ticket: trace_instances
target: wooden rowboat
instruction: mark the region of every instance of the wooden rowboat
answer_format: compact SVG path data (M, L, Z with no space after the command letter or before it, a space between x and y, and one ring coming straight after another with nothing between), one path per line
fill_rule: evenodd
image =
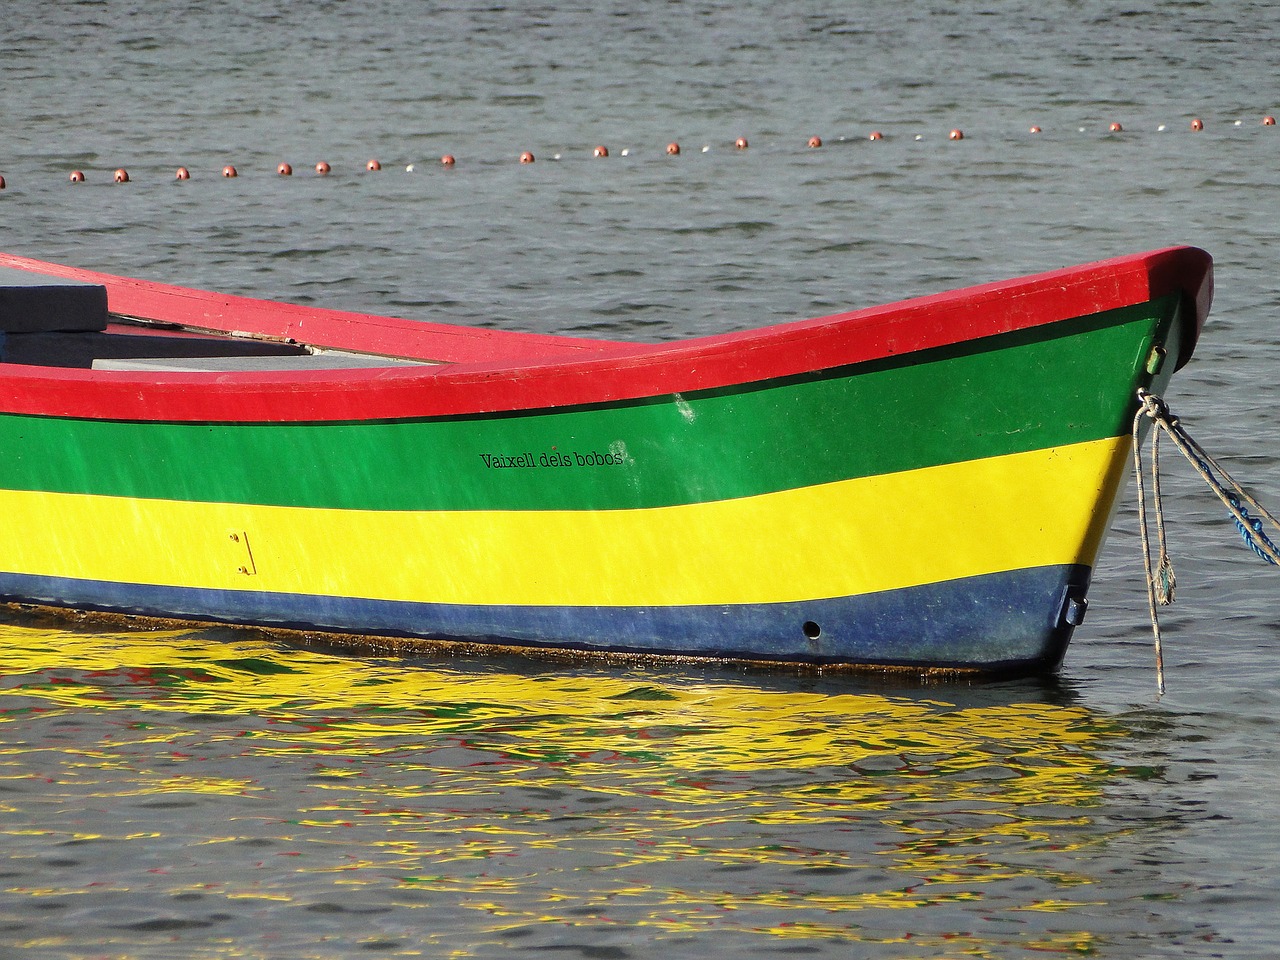
M1191 354L1212 298L1211 258L1185 246L765 329L652 345L472 329L223 296L0 255L0 599L13 605L323 633L338 641L402 649L454 643L581 653L1027 674L1055 670L1084 611L1090 578L1127 470L1129 433L1139 387L1159 393Z

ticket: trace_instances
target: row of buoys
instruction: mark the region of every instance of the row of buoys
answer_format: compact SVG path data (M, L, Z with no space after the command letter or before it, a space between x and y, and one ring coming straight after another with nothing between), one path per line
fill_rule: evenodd
M1204 122L1199 118L1194 118L1190 121L1189 129L1194 132L1203 132L1206 128ZM1276 126L1276 117L1272 115L1265 115L1261 121L1261 126ZM1124 126L1119 122L1111 122L1108 130L1113 133L1124 132ZM1030 128L1030 133L1037 134L1042 132L1042 127L1033 124ZM1167 124L1159 124L1156 129L1159 133L1167 130ZM1238 127L1243 125L1243 121L1237 120L1233 125ZM1087 132L1087 127L1080 127L1078 132Z
M126 168L117 168L113 174L114 183L130 183L130 176ZM320 161L313 167L317 176L327 176L333 170L328 162ZM293 176L293 167L287 161L277 165L277 174L281 176ZM82 170L73 170L68 177L71 183L83 183L88 179ZM592 148L592 155L597 158L610 157L610 150L602 144ZM175 180L191 180L191 172L187 167L181 166L176 169ZM664 152L672 157L682 153L679 142L670 142ZM365 171L376 172L382 170L382 164L376 159L369 159L365 165ZM531 164L535 162L534 153L525 150L518 157L520 164ZM966 139L962 129L954 128L948 132L948 140L957 141ZM457 162L454 155L446 153L439 159L443 167L453 167ZM1192 118L1189 129L1196 132L1205 131L1205 123L1199 118ZM222 167L222 176L226 178L238 177L238 172L232 164ZM810 149L822 148L823 142L819 136L811 136L806 143ZM749 144L745 137L738 137L732 145L737 150L748 150ZM1123 133L1124 128L1121 122L1110 122L1109 133ZM1264 126L1276 126L1276 118L1272 115L1265 115L1260 122ZM876 130L867 135L868 140L879 141L884 139L884 134ZM1028 131L1034 135L1044 132L1040 125L1032 125ZM7 187L4 177L0 174L0 191ZM703 145L702 152L706 153L712 149L710 145ZM412 173L416 167L410 163L405 170ZM1168 125L1160 124L1156 131L1165 131ZM623 157L630 155L630 150L625 149L620 152ZM1241 126L1244 121L1236 120L1233 125ZM914 140L924 140L923 135L916 135ZM1087 132L1087 127L1079 127L1079 132ZM561 159L561 154L556 153L554 159Z

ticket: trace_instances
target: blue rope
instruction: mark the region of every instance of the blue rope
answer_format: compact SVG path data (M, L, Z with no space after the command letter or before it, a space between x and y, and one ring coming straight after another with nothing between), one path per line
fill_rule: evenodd
M1272 565L1277 565L1273 554L1280 553L1280 549L1265 534L1262 520L1251 516L1238 497L1224 487L1208 463L1197 456L1196 461L1204 477L1215 487L1217 493L1241 516L1237 516L1229 511L1228 515L1236 527L1243 541L1255 555ZM1270 555L1259 544L1259 540L1272 550ZM1245 522L1240 521L1242 516Z
M1260 538L1273 552L1277 552L1276 545L1265 535L1262 520L1250 516L1246 508L1232 495L1228 495L1231 504L1247 520L1247 525L1235 516L1230 516L1247 546L1258 556L1270 564L1276 565L1275 559L1261 548L1257 542Z

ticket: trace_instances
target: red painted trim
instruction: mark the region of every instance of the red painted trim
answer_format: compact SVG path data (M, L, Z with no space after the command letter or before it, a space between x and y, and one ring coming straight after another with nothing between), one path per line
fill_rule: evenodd
M491 330L333 310L234 296L121 277L0 253L0 266L106 286L110 311L121 316L164 321L213 331L240 332L334 348L444 362L520 361L544 355L570 356L599 354L614 345L609 341Z
M0 365L0 410L18 413L117 419L204 421L318 421L458 415L597 403L731 386L918 351L1132 305L1181 290L1196 304L1196 321L1181 354L1189 358L1212 295L1211 258L1201 250L1182 246L810 320L669 344L645 345L479 330L272 303L118 278L1 254L0 265L106 284L112 311L217 330L239 330L333 347L454 361L437 367L276 373L140 374Z

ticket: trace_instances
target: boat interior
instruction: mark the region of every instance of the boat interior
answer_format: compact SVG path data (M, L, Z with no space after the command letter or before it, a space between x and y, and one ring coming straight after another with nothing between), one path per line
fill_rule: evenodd
M0 267L0 363L99 370L167 372L195 372L309 370L415 365L425 361L310 347L290 340L196 330L160 322L115 316L109 312L105 286Z

